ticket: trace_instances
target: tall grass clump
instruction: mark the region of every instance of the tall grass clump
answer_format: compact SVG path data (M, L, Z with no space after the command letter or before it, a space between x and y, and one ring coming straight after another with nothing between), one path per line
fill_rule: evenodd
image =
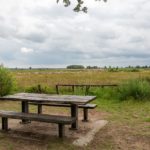
M97 98L105 99L109 100L110 99L116 99L117 88L115 87L106 87L102 88L98 87L99 88L91 88L89 92L89 95L93 95L98 97Z
M118 95L120 100L126 100L131 98L137 100L139 100L150 99L150 83L145 79L131 79L133 80L129 80L125 83L119 86L118 91Z
M44 86L44 87L39 84L38 85L32 86L29 87L25 89L25 92L32 93L39 93L50 94L54 94L55 93L53 89L46 86Z
M15 86L15 83L14 79L11 74L9 70L3 67L0 67L0 96L4 96L11 93Z

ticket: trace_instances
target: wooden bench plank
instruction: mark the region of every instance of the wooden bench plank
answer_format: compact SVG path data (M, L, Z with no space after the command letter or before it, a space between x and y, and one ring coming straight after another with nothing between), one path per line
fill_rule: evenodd
M54 123L58 124L58 130L59 136L61 139L64 135L64 131L65 133L64 128L65 130L64 125L69 124L71 124L75 122L76 120L77 119L72 117L66 116L62 116L52 115L40 114L30 113L26 114L28 113L24 113L9 111L0 111L0 117L2 117L2 130L3 130L7 131L8 129L8 118L17 119L27 119L29 120L41 122Z
M63 107L70 107L72 106L67 104L63 104L49 103L28 103L32 105L37 105L38 107L38 114L41 114L42 112L42 106L48 106ZM97 107L97 104L91 104L89 103L84 105L80 105L77 107L82 108L83 108L83 120L81 121L87 122L88 120L88 109L93 109Z
M72 106L68 104L64 104L50 103L38 103L32 102L28 104L33 105L37 105L50 106L63 107L70 107ZM97 107L97 104L93 104L87 103L89 104L82 105L78 105L79 108L84 108L93 109Z
M0 115L1 117L5 117L15 119L28 119L34 121L38 121L51 123L55 123L70 124L72 123L76 120L73 118L68 116L64 116L50 115L43 114L27 113L16 112L10 111L0 111Z

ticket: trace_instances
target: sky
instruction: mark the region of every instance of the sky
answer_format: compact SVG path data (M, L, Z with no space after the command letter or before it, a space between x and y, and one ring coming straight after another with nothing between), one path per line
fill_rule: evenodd
M106 66L123 66L150 65L150 0L110 0L106 3L93 0L85 0L85 4L88 8L88 14L82 12L78 13L72 11L75 5L75 1L72 0L71 6L66 8L61 1L57 5L56 0L0 0L0 63L7 67L63 67L74 64L80 64L86 66L90 65L92 66L96 65L101 67Z

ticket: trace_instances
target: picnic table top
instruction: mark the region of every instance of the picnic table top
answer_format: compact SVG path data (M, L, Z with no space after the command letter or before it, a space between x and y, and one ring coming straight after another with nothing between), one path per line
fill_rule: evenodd
M0 100L4 100L19 101L37 102L45 102L56 103L71 104L75 104L79 105L80 104L84 104L89 103L89 102L94 100L95 98L96 100L96 96L86 96L70 95L55 95L45 94L29 93L19 93L15 94L6 96L0 97Z

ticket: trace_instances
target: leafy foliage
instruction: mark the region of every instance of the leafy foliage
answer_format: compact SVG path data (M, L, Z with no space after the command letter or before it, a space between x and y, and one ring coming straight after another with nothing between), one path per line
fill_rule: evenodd
M150 85L148 81L144 79L132 79L134 80L130 80L123 84L118 88L119 98L121 100L126 100L130 98L133 98L137 100L149 99L150 95Z
M35 86L31 86L26 89L25 92L32 93L39 93L52 94L55 92L53 91L48 87L47 86L43 87L42 86L38 84L38 85Z
M71 65L67 66L67 69L84 69L84 66L80 65Z
M15 83L13 78L11 74L8 69L4 68L5 67L0 67L0 96L4 96L10 93L14 87L14 85Z
M88 8L85 6L83 6L84 2L84 0L75 0L77 1L77 5L74 7L74 11L77 12L82 11L86 13L87 13ZM71 0L63 0L64 6L67 7L71 4ZM102 0L105 2L107 2L107 0ZM57 0L57 4L59 1L61 0ZM100 0L94 0L97 1L102 1Z

